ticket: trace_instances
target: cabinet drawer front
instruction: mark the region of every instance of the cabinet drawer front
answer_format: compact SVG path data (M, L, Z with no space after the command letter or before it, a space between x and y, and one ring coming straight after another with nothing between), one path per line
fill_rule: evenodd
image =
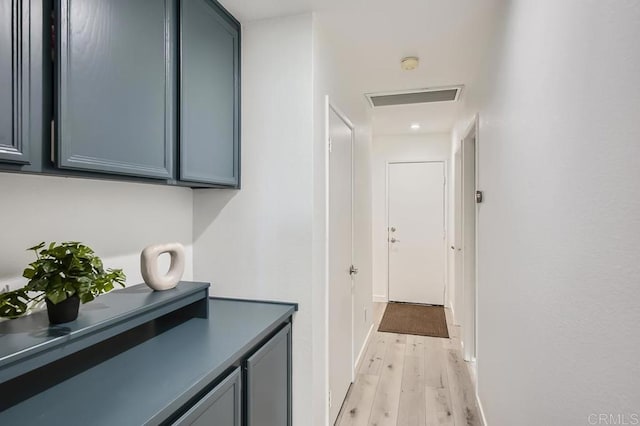
M30 52L29 35L30 1L26 0L11 1L5 0L0 0L0 160L24 164L29 163L29 59Z
M247 426L291 426L291 325L288 324L253 355L246 361L247 377Z
M231 18L212 0L181 0L180 69L180 178L185 181L190 181L234 186L238 183L239 165L239 25Z
M58 11L57 47L57 155L58 167L63 168L155 178L170 178L173 173L173 147L175 143L175 100L176 72L175 55L176 13L175 0L154 1L138 0L119 1L101 0L60 0Z
M175 425L184 426L190 425L199 426L241 426L241 374L239 367L233 372L226 379L207 394L173 424Z

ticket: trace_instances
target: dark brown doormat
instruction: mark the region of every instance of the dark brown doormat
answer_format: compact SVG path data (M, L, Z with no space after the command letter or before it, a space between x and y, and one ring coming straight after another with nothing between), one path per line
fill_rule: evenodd
M423 305L406 303L388 303L379 327L377 331L396 333L448 338L449 336L446 321L444 306Z

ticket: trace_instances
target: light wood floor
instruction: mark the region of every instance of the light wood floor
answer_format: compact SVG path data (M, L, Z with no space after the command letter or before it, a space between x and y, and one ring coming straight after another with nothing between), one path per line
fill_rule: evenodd
M386 304L374 303L376 324L354 383L349 392L336 422L338 426L364 425L379 426L427 426L437 425L466 426L481 426L482 422L475 398L475 394L468 368L462 358L458 331L458 327L452 325L450 311L446 309L450 339L377 332L377 328Z

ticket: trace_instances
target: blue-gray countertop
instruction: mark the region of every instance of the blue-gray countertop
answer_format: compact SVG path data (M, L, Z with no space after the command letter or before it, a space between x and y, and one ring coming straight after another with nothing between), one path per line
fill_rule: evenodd
M74 353L154 319L201 300L205 309L209 283L181 282L175 288L165 291L154 291L145 284L141 284L110 292L91 302L80 306L81 313L75 321L58 325L50 325L46 311L40 311L15 320L0 322L0 384L4 382L32 370Z
M263 340L282 325L294 312L297 305L212 298L209 302L209 319L192 318L166 331L53 386L15 405L0 413L0 425L95 425L122 426L160 423L231 367Z

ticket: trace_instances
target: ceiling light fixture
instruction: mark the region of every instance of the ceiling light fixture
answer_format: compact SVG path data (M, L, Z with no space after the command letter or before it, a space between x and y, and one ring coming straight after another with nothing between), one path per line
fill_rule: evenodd
M406 57L401 60L401 68L406 71L408 71L413 70L417 68L419 63L419 58L417 57L412 56L410 57Z
M413 130L417 130L420 129L420 124L418 123L414 123L409 127Z

